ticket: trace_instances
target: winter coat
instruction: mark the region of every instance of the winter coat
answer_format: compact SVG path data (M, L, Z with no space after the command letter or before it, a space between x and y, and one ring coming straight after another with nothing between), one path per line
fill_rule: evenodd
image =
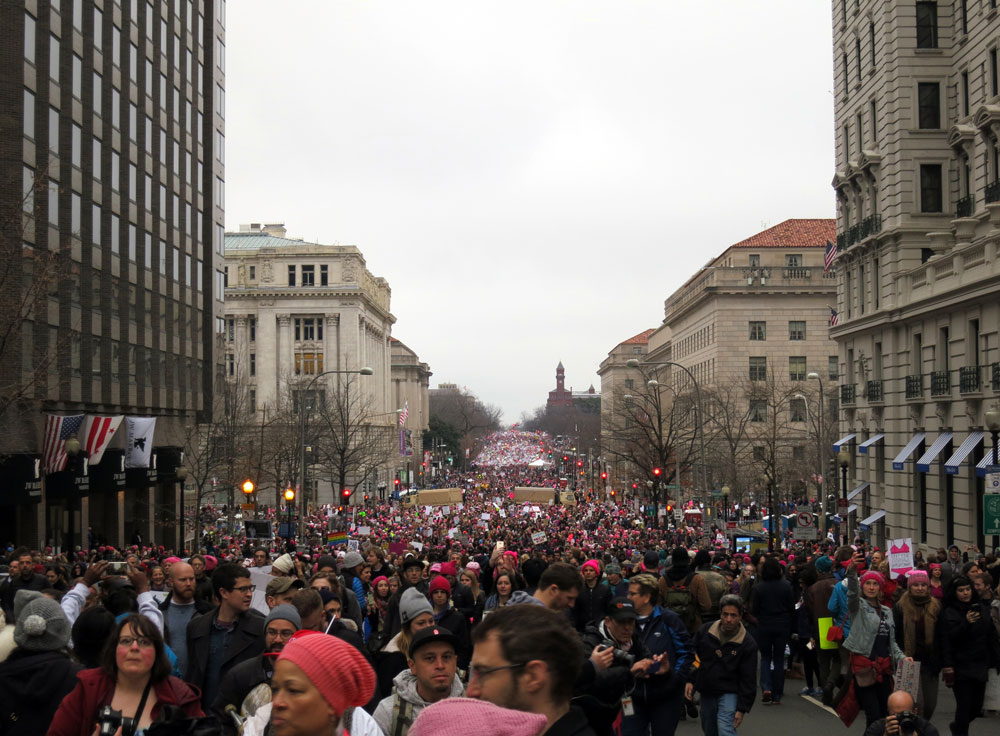
M751 613L757 620L759 628L769 631L789 632L791 628L791 623L795 608L795 600L791 583L783 578L775 580L761 580L754 586L751 596Z
M416 676L407 669L399 673L393 680L392 694L381 700L373 713L374 719L384 734L394 734L393 721L396 711L402 717L407 729L420 712L430 704L423 700L417 691L417 683ZM451 691L447 697L462 697L464 693L464 687L456 674L452 682Z
M604 619L607 607L612 597L610 587L605 583L599 581L592 589L584 582L576 600L573 611L575 625L578 631L584 632L589 624L599 622Z
M878 610L868 602L862 600L856 567L851 566L846 577L847 587L846 599L851 625L849 633L845 633L844 648L853 653L870 658L882 620L888 624L889 649L893 672L904 655L896 641L894 617L891 609L879 603Z
M738 634L723 645L721 641L721 623L717 621L702 625L694 639L695 665L687 681L693 682L696 690L704 695L715 696L730 693L737 694L737 712L748 713L753 704L756 692L758 645L742 625Z
M220 683L230 669L240 662L255 658L263 653L264 645L264 624L265 616L251 608L239 617L233 630L230 634L220 673ZM219 609L214 610L194 618L189 622L187 630L188 670L183 680L201 689L204 685L207 674L208 659L214 622ZM205 703L207 708L212 703Z
M0 733L12 736L22 734L29 736L44 733L64 697L72 691L76 683L76 675L80 668L63 652L35 652L17 648L0 667Z
M660 667L668 669L666 674L656 674L637 681L634 693L636 699L648 703L653 703L659 698L664 697L683 687L688 680L694 657L694 643L683 622L673 611L656 606L642 627L636 624L636 634L650 655L666 654L667 663Z
M611 727L621 710L621 698L635 686L636 679L630 671L630 665L623 663L614 663L609 667L596 673L595 678L585 690L578 690L572 702L585 712L590 723L598 733L611 733ZM611 638L602 621L589 623L582 635L582 651L584 658L589 657L594 647ZM628 651L638 661L649 656L637 633L633 635Z
M233 705L239 711L244 700L257 685L270 681L269 670L265 668L265 657L263 656L241 662L235 666L222 678L217 696L211 705L210 712L218 717L222 725L222 733L228 736L235 736L236 728L232 719L224 713L227 705Z
M1000 646L997 639L997 633L991 619L988 606L983 601L972 601L966 604L956 600L949 600L946 604L941 615L940 636L942 666L954 668L955 678L987 682L989 668L994 667L1000 668ZM966 617L969 610L977 610L981 613L977 622L969 622Z
M818 644L820 640L819 627L818 621L823 618L832 618L832 613L828 606L833 589L838 583L832 573L820 573L816 582L811 585L803 592L803 600L808 613L811 626L811 631L810 635Z
M447 629L456 636L458 643L456 650L459 669L467 670L471 657L471 641L469 633L469 626L461 613L453 607L449 607L446 611L434 614L436 625Z
M75 688L59 705L46 736L91 736L95 727L98 709L111 703L115 689L115 681L100 668L79 671ZM186 717L197 717L203 715L200 703L201 695L198 689L177 678L170 676L153 686L157 701L151 714L154 721L160 716L165 705L179 708Z

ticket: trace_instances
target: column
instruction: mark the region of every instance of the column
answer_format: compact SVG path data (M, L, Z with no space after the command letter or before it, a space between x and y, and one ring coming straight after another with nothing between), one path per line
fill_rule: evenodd
M341 356L338 348L339 340L339 325L340 315L336 313L325 314L325 328L323 345L324 355L324 370L336 370L341 369Z
M293 336L291 326L291 317L287 315L279 315L277 319L278 323L276 346L278 373L277 377L279 390L293 375L293 365L292 361L293 349Z

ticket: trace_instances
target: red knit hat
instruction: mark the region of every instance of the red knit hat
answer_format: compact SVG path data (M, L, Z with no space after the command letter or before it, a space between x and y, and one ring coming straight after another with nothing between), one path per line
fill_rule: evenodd
M860 579L861 585L871 580L872 580L878 583L881 588L885 585L885 579L878 571L868 571L863 574Z
M365 705L371 698L374 692L376 681L374 670L362 654L355 647L336 637L318 632L302 630L296 633L284 647L277 661L286 660L299 667L339 716L349 707Z
M429 593L432 594L438 590L445 590L450 596L451 592L451 586L447 578L442 575L430 580L429 589Z
M538 736L548 724L544 715L503 708L486 701L458 697L445 699L426 707L418 716L408 731L409 736L462 736L473 733L483 736Z

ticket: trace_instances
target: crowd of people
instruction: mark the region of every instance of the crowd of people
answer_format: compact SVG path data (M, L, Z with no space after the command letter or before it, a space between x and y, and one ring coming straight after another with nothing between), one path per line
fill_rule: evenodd
M884 553L868 544L800 543L769 553L739 554L692 529L650 527L629 507L581 499L577 506L524 504L510 498L514 486L558 484L551 471L497 463L448 479L467 493L455 506L405 508L397 504L312 512L313 536L294 545L285 540L207 537L201 550L101 546L59 554L51 550L10 549L0 599L6 624L0 631L0 722L9 734L169 733L392 736L460 733L628 736L674 734L681 720L698 719L705 735L733 735L755 705L779 708L788 695L786 674L801 669L804 694L834 708L846 725L864 714L866 734L937 733L934 718L940 684L955 691L956 715L947 727L954 736L966 736L971 721L1000 707L1000 560L974 548L939 550L902 577L892 578ZM345 528L349 539L329 544L325 530Z

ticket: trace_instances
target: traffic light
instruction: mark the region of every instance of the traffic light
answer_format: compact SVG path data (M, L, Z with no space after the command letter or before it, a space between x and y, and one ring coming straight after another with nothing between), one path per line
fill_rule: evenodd
M661 475L662 471L662 469L658 467L654 467L653 469L653 473L657 478Z
M352 493L351 489L345 488L343 489L342 490L342 496L345 501L348 501L350 498Z
M567 462L568 460L568 456L565 455L561 457L563 462Z
M577 463L577 467L583 467L583 462L582 460L578 460Z
M632 488L633 490L637 490L638 486L638 484L634 482L632 484Z
M248 479L242 483L242 492L248 496L252 494L255 489L255 485L252 480Z
M611 497L615 497L616 496L616 492L613 488L610 492Z
M287 487L284 492L284 497L287 503L292 503L295 499L295 491L292 487Z
M601 472L601 476L600 476L602 480L606 480L608 476L607 472Z
M398 477L394 479L394 484L397 489L400 485L400 480Z
M673 507L672 505L668 503L666 506L666 510L668 513L673 511Z

